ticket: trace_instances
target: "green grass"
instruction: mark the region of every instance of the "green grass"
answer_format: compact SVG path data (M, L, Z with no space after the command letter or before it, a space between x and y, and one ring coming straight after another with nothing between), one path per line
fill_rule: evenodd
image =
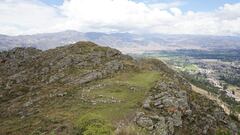
M130 120L134 115L137 109L141 107L142 103L146 96L149 90L154 86L155 82L161 78L161 73L154 71L143 71L139 72L135 71L129 71L122 73L118 73L112 77L92 82L84 86L60 85L52 85L45 88L41 90L42 94L49 93L50 90L66 91L68 94L63 97L57 97L47 98L46 100L42 100L38 105L39 112L26 117L27 118L22 119L19 117L5 118L1 120L0 129L0 134L11 133L18 134L20 135L24 133L30 134L33 133L42 133L53 134L59 126L66 125L70 129L74 128L76 123L78 119L87 114L93 113L101 117L105 120L110 122L113 127L121 120ZM122 101L118 103L98 103L94 105L90 102L83 102L80 96L84 93L83 89L88 89L94 86L100 84L104 84L104 86L99 88L94 88L88 93L89 97L85 97L90 100L95 100L100 95L102 95L104 99L109 99L113 98ZM65 134L69 134L67 130Z
M93 111L112 121L113 121L127 117L136 109L139 107L139 103L141 103L144 99L145 95L150 89L154 84L154 82L160 78L159 74L160 73L147 71L148 72L134 73L124 73L114 78L106 79L101 83L106 84L106 87L100 89L92 90L90 94L90 96L94 96L103 95L101 96L110 98L112 97L115 99L121 100L121 102L120 103L112 104L102 104L96 105L96 107Z
M114 77L96 81L90 83L85 86L76 86L72 85L66 86L51 86L40 91L45 94L46 94L55 89L58 89L63 91L67 91L67 95L63 97L58 97L48 98L40 103L38 108L39 112L27 117L21 120L19 116L11 119L8 118L0 120L0 131L6 134L6 132L19 134L26 133L28 134L38 132L45 133L49 134L54 132L60 125L66 125L70 129L74 127L76 122L80 117L85 115L89 113L94 113L101 116L106 120L110 122L114 126L120 120L127 120L133 117L136 111L141 105L144 99L147 92L154 86L155 82L161 78L160 73L153 71L144 71L140 72L130 71L127 73L117 73ZM89 89L87 88L100 84L105 84L105 86L98 88L91 89L89 93L87 98L90 100L94 100L97 96L102 95L104 99L109 99L113 98L122 101L119 103L98 103L95 105L89 102L84 102L81 100L81 96L84 92L83 89Z
M113 135L113 131L111 127L108 123L108 122L103 119L102 117L92 113L90 113L86 115L81 117L80 118L77 123L76 134L83 135Z
M234 106L233 107L233 111L240 113L240 105L236 105Z

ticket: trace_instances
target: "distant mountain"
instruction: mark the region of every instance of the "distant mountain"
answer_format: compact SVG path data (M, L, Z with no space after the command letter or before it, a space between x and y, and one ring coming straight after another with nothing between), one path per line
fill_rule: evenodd
M64 32L53 33L49 33L32 35L10 36L4 35L0 35L0 50L5 50L10 49L16 47L33 47L44 50L50 49L55 47L77 42L80 41L91 41L99 44L105 46L109 46L120 50L125 53L131 53L142 52L148 50L162 50L185 49L233 49L240 48L240 37L236 36L210 36L188 35L179 35L149 34L141 35L126 33L114 33L108 34L104 33L94 32L83 33L75 31L62 31Z

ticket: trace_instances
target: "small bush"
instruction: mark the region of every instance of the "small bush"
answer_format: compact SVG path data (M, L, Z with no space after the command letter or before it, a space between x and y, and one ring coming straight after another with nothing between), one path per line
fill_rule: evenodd
M143 129L139 129L133 125L129 125L128 127L123 128L119 131L115 134L117 135L147 135L147 132Z
M231 135L230 131L229 130L219 129L218 129L216 133L216 135Z
M87 127L88 128L84 131L83 135L111 135L112 133L111 129L107 126L103 124L99 123L95 123L97 124L93 124Z
M112 135L113 133L111 126L100 116L95 114L90 113L92 114L88 114L82 117L77 121L76 132L77 135Z

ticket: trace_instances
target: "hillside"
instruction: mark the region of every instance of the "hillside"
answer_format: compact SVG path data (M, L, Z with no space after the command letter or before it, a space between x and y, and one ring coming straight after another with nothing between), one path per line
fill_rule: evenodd
M77 43L44 51L33 48L15 48L8 51L0 52L0 135L68 135L112 135L110 134L123 135L193 135L238 134L240 131L240 123L233 117L227 115L217 102L208 99L192 91L191 85L183 78L176 73L162 62L154 59L134 59L127 55L123 55L120 51L107 47L101 47L91 42L77 42Z

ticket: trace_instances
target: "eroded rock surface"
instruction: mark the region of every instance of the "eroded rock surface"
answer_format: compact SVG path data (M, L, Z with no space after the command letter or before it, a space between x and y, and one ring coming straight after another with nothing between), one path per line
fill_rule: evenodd
M158 82L155 86L151 91L151 93L144 102L143 107L146 111L145 112L147 113L142 113L142 115L138 115L136 119L136 123L141 126L149 130L149 127L144 127L144 124L140 125L139 122L142 118L149 119L153 121L152 123L152 127L151 132L153 134L169 135L174 133L174 128L177 127L182 127L183 122L182 117L185 115L189 115L190 108L186 91L179 89L176 85L172 83Z
M174 83L170 82L159 81L151 91L149 95L143 103L143 108L142 112L137 112L135 119L135 123L139 126L149 131L149 134L156 135L174 135L178 134L190 135L194 134L196 135L211 134L215 134L219 127L226 128L230 130L232 134L237 134L240 130L236 128L239 123L229 118L222 109L214 102L204 98L197 94L192 92L191 89L182 89Z

